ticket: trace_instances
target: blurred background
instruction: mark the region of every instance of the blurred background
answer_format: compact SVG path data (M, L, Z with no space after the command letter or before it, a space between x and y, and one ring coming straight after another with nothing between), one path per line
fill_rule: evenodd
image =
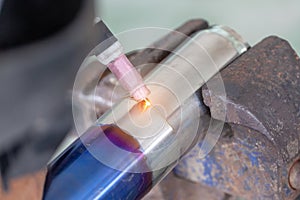
M1 96L0 101L1 109L0 122L1 129L0 148L0 187L4 190L0 191L0 199L4 199L4 191L8 186L9 181L21 176L21 180L11 181L11 191L19 190L19 196L26 196L24 186L28 186L27 194L41 196L44 182L46 164L66 135L71 132L73 125L71 109L71 91L76 73L80 64L88 53L99 41L99 36L93 25L94 13L105 21L112 31L116 34L135 28L150 27L159 27L173 30L185 22L194 18L202 18L208 21L210 25L215 24L226 25L234 29L252 46L269 35L276 35L287 40L300 55L300 11L300 0L283 1L275 0L264 0L241 1L235 0L222 1L212 0L208 1L194 0L175 1L171 0L153 0L149 1L133 0L96 0L96 7L91 1L81 0L72 0L46 1L33 0L21 2L14 0L0 0L0 43L0 83ZM61 151L77 135L69 135L61 147ZM185 185L193 191L198 191L199 187L181 183L177 185ZM161 35L156 35L149 38L148 44L158 39ZM5 12L1 5L7 2ZM166 179L167 183L173 183L173 179ZM33 192L32 188L37 186L37 193ZM28 177L23 174L37 173ZM154 193L161 194L154 189Z
M230 26L243 36L252 46L265 37L271 35L276 35L288 40L298 53L300 52L300 14L299 10L300 6L300 0L294 0L285 1L275 0L267 0L263 1L259 0L245 1L236 0L222 1L212 0L208 1L194 0L175 1L173 0L153 0L149 1L131 0L97 0L96 13L103 18L115 33L118 33L129 29L148 26L154 27L173 28L177 27L182 23L192 18L203 18L209 21L210 24L218 24Z

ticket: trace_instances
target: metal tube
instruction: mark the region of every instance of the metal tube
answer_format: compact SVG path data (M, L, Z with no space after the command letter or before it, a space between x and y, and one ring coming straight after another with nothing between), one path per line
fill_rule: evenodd
M44 199L53 199L59 196L64 199L140 199L175 166L180 157L191 148L198 136L198 128L200 115L199 106L199 100L195 94L198 89L228 63L247 50L248 46L235 32L225 27L217 26L194 35L191 40L186 42L175 50L174 54L159 65L146 77L145 82L152 92L149 96L152 105L145 107L144 102L137 103L129 98L124 99L107 112L87 131L54 161L50 164L45 189Z

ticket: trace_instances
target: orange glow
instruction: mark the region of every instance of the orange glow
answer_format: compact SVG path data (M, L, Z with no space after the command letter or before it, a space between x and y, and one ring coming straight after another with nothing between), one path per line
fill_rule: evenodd
M143 108L143 112L144 111L150 107L151 105L151 103L148 98L146 98L141 101L141 103Z

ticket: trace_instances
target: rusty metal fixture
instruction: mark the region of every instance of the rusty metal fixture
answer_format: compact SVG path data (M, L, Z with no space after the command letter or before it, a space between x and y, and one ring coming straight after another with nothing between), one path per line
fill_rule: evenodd
M289 172L289 181L290 187L296 190L300 190L300 160L297 160L292 166Z
M200 200L198 199L207 200L234 200L234 198L230 198L230 195L227 194L213 188L189 181L178 177L173 174L175 173L170 173L142 199L145 200L167 200L171 199L180 200L186 199L191 200Z
M222 136L211 153L203 159L197 158L199 148L197 147L189 154L183 160L176 168L176 173L182 177L214 187L231 194L249 199L295 199L300 192L293 189L288 182L289 166L300 157L299 150L300 116L300 60L296 53L286 41L277 37L268 37L256 45L225 68L221 73L226 91L226 98L205 87L203 89L204 103L209 107L212 119L221 120L217 117L224 112L219 109L220 105L225 105L227 109L226 120L227 126L223 131ZM210 84L214 84L214 79L210 79Z

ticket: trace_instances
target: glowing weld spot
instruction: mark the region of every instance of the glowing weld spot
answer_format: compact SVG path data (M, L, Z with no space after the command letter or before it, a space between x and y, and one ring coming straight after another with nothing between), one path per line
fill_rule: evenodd
M152 105L149 99L147 98L146 98L141 101L142 109L143 113L145 111Z

